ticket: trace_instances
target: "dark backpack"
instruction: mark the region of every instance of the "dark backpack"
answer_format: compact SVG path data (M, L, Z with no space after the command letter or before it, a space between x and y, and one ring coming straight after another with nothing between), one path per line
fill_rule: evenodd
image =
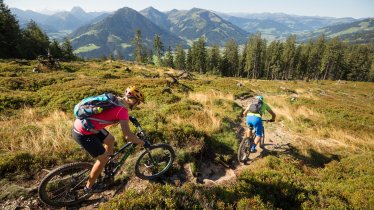
M91 121L92 120L98 121L100 123L107 124L116 123L112 121L107 121L99 119L92 117L94 115L100 113L105 110L107 110L113 108L118 105L118 99L113 94L109 93L104 93L104 94L96 96L92 96L84 99L77 104L74 108L74 114L76 118L81 120L84 129L90 131L94 130L94 127Z
M261 110L263 102L260 99L256 98L252 98L250 99L249 110L248 108L249 112L254 113L256 113L261 114Z

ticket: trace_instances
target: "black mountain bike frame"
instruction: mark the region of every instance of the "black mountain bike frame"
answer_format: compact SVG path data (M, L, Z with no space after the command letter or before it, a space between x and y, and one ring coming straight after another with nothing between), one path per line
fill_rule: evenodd
M121 167L130 155L134 152L136 146L133 142L128 142L119 149L118 151L108 157L110 158L104 168L104 172L105 176L104 175L103 180L110 178L115 176ZM142 129L140 125L140 124L135 117L130 116L130 120L134 125L137 129L137 134L141 135L137 137L145 137L144 131ZM114 163L113 160L116 157L121 154L123 154L118 163ZM111 164L114 164L114 168L109 168L109 172L108 169L108 165L111 166Z
M129 156L134 152L135 148L134 144L130 142L128 142L123 146L116 152L112 155L111 154L107 164L113 163L112 162L112 160L118 155L122 153L124 153L124 154L118 163L116 163L116 166L110 172L110 174L106 174L110 176L115 176L115 175L118 171Z

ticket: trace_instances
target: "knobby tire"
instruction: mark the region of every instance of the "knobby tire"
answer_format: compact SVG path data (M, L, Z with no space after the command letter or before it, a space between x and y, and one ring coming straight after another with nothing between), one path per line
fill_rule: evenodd
M171 146L167 144L156 144L151 146L147 149L146 149L139 155L135 165L135 173L139 178L149 180L155 179L161 176L169 170L172 165L175 158L175 153ZM142 169L146 170L143 173Z
M38 194L40 199L46 204L51 206L60 207L74 205L79 203L89 198L92 195L84 193L83 189L86 184L89 174L93 166L93 163L81 162L76 163L72 163L64 165L50 172L41 182L38 188Z

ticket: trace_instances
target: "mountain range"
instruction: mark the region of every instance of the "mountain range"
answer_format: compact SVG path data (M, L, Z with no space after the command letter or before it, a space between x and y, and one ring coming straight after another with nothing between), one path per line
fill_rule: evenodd
M33 20L52 38L60 39L67 36L71 41L76 54L85 57L97 57L117 54L129 58L133 50L131 43L137 29L141 30L143 40L146 47L152 49L155 35L159 35L166 49L170 46L174 49L177 44L187 47L200 37L204 37L208 46L215 44L222 46L230 39L235 39L238 44L244 44L250 35L257 32L261 33L262 37L270 41L275 40L283 40L292 34L297 35L298 41L304 42L310 39L314 39L323 33L329 38L339 35L344 41L355 43L372 43L374 38L373 18L363 19L323 17L299 16L279 13L243 14L228 14L196 8L188 10L174 10L162 12L152 7L147 8L139 12L127 7L118 10L112 13L104 12L86 12L78 7L74 7L71 11L59 12L52 15L47 15L28 10L24 11L16 8L11 8L12 13L18 18L20 25L24 27L28 21Z
M174 46L180 44L186 47L185 42L167 30L159 27L138 12L130 8L125 7L116 11L115 13L95 23L81 27L69 35L73 47L81 56L88 57L98 57L111 54L127 57L133 52L133 48L131 42L135 35L135 31L139 29L141 31L142 39L146 47L150 49L153 47L153 41L156 34L161 37L165 46Z
M79 7L74 7L69 11L57 12L57 13L50 15L40 13L29 10L24 11L16 8L11 8L11 12L18 18L19 23L21 27L25 27L30 20L32 20L36 22L50 37L60 39L66 36L73 31L86 24L91 23L96 20L105 18L109 14L105 12L86 12Z
M183 10L173 10L166 13L162 13L152 7L147 8L147 9L140 11L140 13L159 26L175 34L188 42L196 40L201 37L204 36L208 45L217 44L222 45L229 39L235 37L235 39L238 43L243 44L247 40L249 33L232 23L224 19L212 12L206 10L195 8L187 11Z
M341 40L346 41L352 43L361 44L370 43L374 43L374 17L365 19L353 22L334 25L326 27L320 28L311 32L304 33L303 35L299 37L299 42L304 42L310 39L315 39L323 33L327 38L331 38L339 36Z
M342 18L324 17L302 16L292 15L280 13L272 13L250 14L232 14L230 15L222 13L218 13L221 17L238 26L248 32L253 33L260 32L263 36L269 40L284 39L291 34L301 34L315 30L319 28L353 22L358 20L351 18Z

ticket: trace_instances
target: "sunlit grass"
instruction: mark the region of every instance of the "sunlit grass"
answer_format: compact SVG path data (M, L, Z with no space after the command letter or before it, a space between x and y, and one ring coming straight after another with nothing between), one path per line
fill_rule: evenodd
M1 127L0 131L1 135L0 148L2 148L3 152L12 152L27 151L33 154L61 152L74 148L77 145L71 136L71 129L74 121L63 112L59 111L55 111L45 117L41 117L33 108L25 108L20 110L19 117L0 122Z
M200 160L205 161L205 153L213 154L230 164L235 162L237 143L236 133L240 125L242 109L235 101L254 95L261 94L277 115L277 120L267 132L271 132L278 128L290 144L291 149L285 155L281 152L274 152L253 162L249 167L249 171L238 175L239 181L230 186L205 190L192 184L178 188L168 185L162 187L150 182L148 191L151 196L140 190L141 195L147 195L140 201L133 199L127 207L137 207L157 201L153 207L186 207L185 201L189 198L191 206L205 208L208 204L201 202L201 196L208 201L217 201L212 208L225 208L244 207L250 204L265 209L292 207L298 209L323 209L366 208L371 203L365 194L373 194L366 186L372 186L371 180L372 152L374 148L374 114L373 83L324 81L271 81L230 78L195 74L195 80L180 79L178 84L171 85L168 93L162 93L170 78L164 73L179 75L181 71L132 63L109 60L65 63L69 71L63 71L33 74L31 66L23 66L7 61L0 62L0 91L0 150L3 154L0 158L0 175L18 173L34 167L38 169L70 161L86 160L83 154L75 156L74 148L80 147L70 136L74 118L72 111L75 104L84 97L108 91L121 94L128 85L139 85L146 95L146 103L129 113L138 118L146 132L150 134L155 143L163 142L172 145L177 155L176 168L191 163L197 167ZM122 145L122 130L116 125L107 129L117 138L117 146ZM135 195L130 193L121 195L126 199L113 200L107 207L126 206L123 202ZM126 171L132 171L136 156L131 156L125 167ZM159 74L160 78L144 77L143 73L155 75ZM17 165L17 170L9 170L13 165ZM266 114L263 119L268 119L272 116ZM163 199L168 192L168 200Z

